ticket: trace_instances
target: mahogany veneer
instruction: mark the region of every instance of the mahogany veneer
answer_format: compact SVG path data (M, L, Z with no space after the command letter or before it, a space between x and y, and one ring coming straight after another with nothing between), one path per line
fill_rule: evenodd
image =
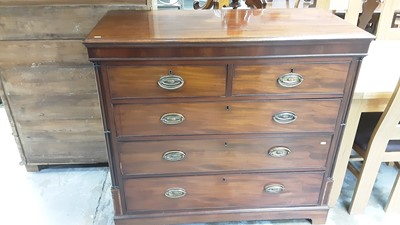
M314 223L324 223L328 212L327 199L332 182L332 168L360 62L367 52L372 36L327 12L317 9L267 9L263 10L177 11L111 11L95 27L84 42L96 70L113 185L112 191L115 210L115 223L119 225L134 224L172 224L245 220L286 219L309 219Z

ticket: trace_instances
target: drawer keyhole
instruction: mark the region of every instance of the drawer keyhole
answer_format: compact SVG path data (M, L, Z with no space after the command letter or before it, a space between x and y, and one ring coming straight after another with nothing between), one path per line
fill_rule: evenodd
M227 105L229 106L225 106L225 108L227 111L231 110L231 106Z

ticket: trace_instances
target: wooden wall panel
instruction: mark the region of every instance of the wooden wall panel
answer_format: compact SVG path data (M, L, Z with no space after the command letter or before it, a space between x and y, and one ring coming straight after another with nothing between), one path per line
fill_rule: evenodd
M104 14L110 10L127 9L152 9L153 1L147 0L0 0L0 85L3 89L1 92L23 163L30 169L35 169L32 165L91 163L107 162L107 155L105 145L103 128L93 66L89 63L86 49L82 42L86 35Z
M145 9L149 8L144 4L140 5L81 5L44 6L0 7L0 40L7 40L58 39L84 39L85 37L98 21L107 11L112 10Z
M63 95L68 96L84 94L97 94L97 86L96 86L94 70L91 64L85 65L49 65L51 66L44 65L28 67L22 66L5 69L1 70L0 72L3 76L5 88L7 91L8 95L15 96L15 95L22 96L33 96L37 95L41 96L58 95Z
M16 125L20 132L19 134L21 141L24 145L24 149L25 155L28 160L28 164L38 164L42 165L64 163L78 163L107 162L105 144L102 129L101 118L83 119L79 120L65 119L55 119L39 121L37 120L27 120L23 121L19 120Z
M0 55L0 67L8 68L12 66L23 65L33 67L43 64L69 65L74 64L89 64L86 49L81 40L43 40L39 41L0 41L0 48L2 53Z
M56 119L65 119L70 120L92 118L98 118L100 122L101 115L98 103L97 94L81 94L79 95L74 95L36 96L8 96L10 105L14 110L14 117L19 120L34 120L38 121Z
M42 141L38 142L32 142L24 140L27 146L26 151L26 157L29 158L29 164L32 165L36 164L39 165L65 164L69 164L71 163L75 164L84 163L82 164L104 162L104 154L100 151L92 151L87 149L105 149L104 141L95 142L91 141L83 142L79 141L71 142L46 142Z
M5 69L0 71L4 85L5 94L8 101L8 105L12 110L12 115L16 123L16 127L26 161L30 165L36 164L41 165L63 163L77 163L106 162L107 160L101 116L93 67L89 64L77 65L40 65L30 66L18 66Z

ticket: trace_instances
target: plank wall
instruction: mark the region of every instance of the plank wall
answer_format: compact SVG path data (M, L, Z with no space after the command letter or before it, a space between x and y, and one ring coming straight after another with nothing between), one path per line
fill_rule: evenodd
M0 0L0 95L3 100L21 156L22 163L31 169L41 165L62 164L79 164L108 162L104 139L101 116L93 66L89 63L86 51L82 41L102 16L109 10L123 9L148 10L152 8L152 0Z

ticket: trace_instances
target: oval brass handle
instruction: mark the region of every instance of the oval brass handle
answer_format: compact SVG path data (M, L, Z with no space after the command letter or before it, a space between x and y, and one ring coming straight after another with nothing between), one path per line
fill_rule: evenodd
M166 152L162 156L164 160L173 162L182 160L184 159L186 155L183 151L175 150L171 150Z
M178 113L167 113L163 115L162 115L160 119L162 123L166 124L167 125L174 125L182 123L185 119L185 118L182 114Z
M294 122L297 118L297 117L296 113L289 111L281 111L283 112L279 112L273 115L273 120L278 123L283 124L288 124Z
M186 190L182 188L170 188L166 190L165 195L166 197L174 199L184 197L186 194Z
M180 88L184 85L184 81L183 78L177 75L168 74L170 75L162 76L158 81L158 85L162 88L166 90L175 90Z
M271 157L278 158L284 157L288 155L291 151L289 148L282 146L277 146L275 147L274 147L268 150L268 153Z
M280 76L279 77L277 81L280 86L287 88L295 87L300 85L303 81L304 79L300 74L291 72L289 73L287 73Z
M285 188L282 184L268 184L270 185L265 185L264 188L264 192L273 194L277 194L282 192L286 189Z

